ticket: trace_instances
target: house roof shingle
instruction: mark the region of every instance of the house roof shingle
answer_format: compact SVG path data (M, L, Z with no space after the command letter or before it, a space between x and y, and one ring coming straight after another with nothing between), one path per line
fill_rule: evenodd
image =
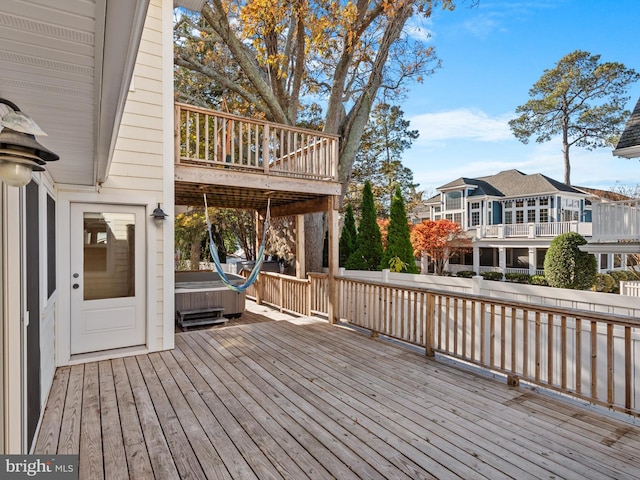
M481 196L514 197L547 193L561 192L578 193L583 193L570 186L546 176L538 173L529 175L515 169L500 172L494 175L474 179L462 177L446 184L438 188L440 190L445 190L466 185L473 185L477 188L470 193L470 196Z
M639 99L628 121L616 147L613 153L618 156L630 158L640 157L640 99Z

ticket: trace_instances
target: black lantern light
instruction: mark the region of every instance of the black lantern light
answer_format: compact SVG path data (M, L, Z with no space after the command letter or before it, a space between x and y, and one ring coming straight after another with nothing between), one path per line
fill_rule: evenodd
M15 104L0 97L0 103L8 106L11 110L0 117L0 169L0 180L11 186L20 187L30 182L32 171L43 171L46 162L59 160L59 156L42 145L35 139L35 135L47 135L32 119L21 111Z

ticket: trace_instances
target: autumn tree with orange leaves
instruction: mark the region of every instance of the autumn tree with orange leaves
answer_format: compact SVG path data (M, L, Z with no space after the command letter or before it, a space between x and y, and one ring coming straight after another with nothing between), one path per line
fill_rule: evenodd
M435 273L438 275L443 275L445 266L447 262L454 254L468 251L471 247L471 240L467 237L459 224L445 219L435 220L425 220L421 223L414 226L411 231L410 236L416 258L425 255L435 264Z

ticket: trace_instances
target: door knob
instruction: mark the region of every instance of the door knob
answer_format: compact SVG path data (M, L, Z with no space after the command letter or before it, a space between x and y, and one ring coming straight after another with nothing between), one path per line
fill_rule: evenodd
M79 288L79 284L76 283L72 285L73 290L74 289L78 289Z

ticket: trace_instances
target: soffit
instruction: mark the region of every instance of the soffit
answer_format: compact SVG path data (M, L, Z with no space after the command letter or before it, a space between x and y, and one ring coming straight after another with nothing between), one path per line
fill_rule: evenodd
M134 64L147 6L148 0L115 1L111 0L31 0L27 3L19 0L1 0L0 5L0 96L13 102L32 118L49 136L37 138L45 146L60 155L60 161L47 164L47 169L57 183L84 185L93 185L101 172L106 173L110 159Z

